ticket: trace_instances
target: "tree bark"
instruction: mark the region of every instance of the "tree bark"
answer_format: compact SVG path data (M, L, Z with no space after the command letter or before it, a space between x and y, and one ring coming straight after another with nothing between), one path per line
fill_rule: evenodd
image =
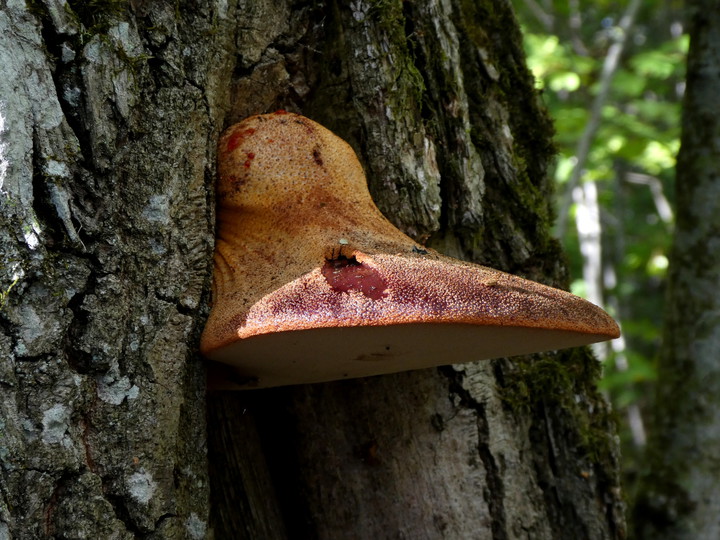
M215 145L227 105L236 23L234 13L220 9L222 4L187 4L176 10L174 4L48 2L4 2L0 17L1 216L0 234L3 302L0 345L2 392L2 492L0 538L204 538L208 529L208 483L206 455L204 370L196 352L209 286L213 240L212 194Z
M248 115L281 108L300 112L329 127L353 145L364 164L377 205L406 233L443 252L562 287L568 281L557 243L549 237L551 129L524 64L518 27L509 3L493 1L342 2L308 3L274 0L160 3L143 1L90 3L45 0L30 4L8 1L0 15L0 119L2 310L0 317L2 408L0 538L206 538L622 538L624 533L614 426L594 385L600 368L586 349L484 362L352 381L210 396L205 425L204 363L195 350L208 305L214 223L213 196L215 145L220 129Z
M654 418L647 449L646 470L642 480L634 512L636 537L657 539L720 538L720 467L717 456L720 445L720 418L717 413L720 397L720 367L718 360L720 337L720 300L717 294L717 285L720 280L720 253L716 247L720 226L717 203L720 186L720 106L716 97L720 91L720 4L716 1L688 1L690 44L687 73L687 87L683 105L682 143L676 169L677 220L668 279L668 291L663 345L658 368L658 384L654 407Z

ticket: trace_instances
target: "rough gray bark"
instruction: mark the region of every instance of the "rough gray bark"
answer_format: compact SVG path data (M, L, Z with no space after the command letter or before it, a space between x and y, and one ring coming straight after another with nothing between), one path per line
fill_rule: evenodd
M720 538L720 465L717 458L720 445L720 418L717 413L720 399L720 365L718 361L720 346L720 300L717 291L720 280L720 252L717 248L720 229L717 201L720 193L720 104L717 99L720 89L720 2L699 0L688 2L690 44L687 73L687 86L683 107L682 146L678 157L676 177L677 221L669 274L663 347L658 368L658 387L647 453L647 465L634 511L637 538L659 539Z
M0 154L0 241L3 305L0 320L2 505L0 509L0 538L203 538L208 528L208 482L205 452L204 370L195 352L210 278L213 222L212 191L215 145L227 100L235 25L234 14L220 9L222 3L189 5L177 10L174 5L72 4L50 0L41 3L3 2L0 14L0 116L2 123Z
M557 285L567 281L556 243L549 238L549 186L546 170L551 154L551 126L538 104L523 58L516 21L508 3L451 1L319 3L266 0L232 2L43 2L6 1L0 14L0 135L2 310L0 314L2 495L0 537L117 538L286 538L618 538L624 536L614 428L594 387L598 366L585 350L343 382L209 397L209 475L207 471L203 364L195 350L207 305L211 265L215 142L221 128L249 114L284 108L301 112L326 125L354 145L365 165L376 202L401 229L439 250Z

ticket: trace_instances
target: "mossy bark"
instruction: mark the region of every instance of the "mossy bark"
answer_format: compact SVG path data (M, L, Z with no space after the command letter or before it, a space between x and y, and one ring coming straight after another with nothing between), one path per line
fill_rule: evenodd
M585 349L343 382L208 397L207 463L203 363L195 351L208 303L214 223L213 194L215 144L220 129L245 116L279 108L302 112L332 129L355 147L366 169L375 200L388 217L411 236L446 253L561 286L567 282L558 245L549 237L551 129L524 64L518 26L506 2L418 1L292 2L269 0L234 2L129 2L65 3L35 0L30 7L12 1L0 14L1 116L0 176L2 183L0 358L2 397L0 537L217 538L620 538L624 534L613 423L594 386L598 366Z
M677 221L668 279L668 289L663 346L658 365L658 382L644 471L633 514L637 539L719 538L720 534L720 467L717 456L720 445L720 363L718 359L720 352L720 298L716 292L720 276L720 251L716 248L720 234L720 216L717 210L717 202L720 195L720 103L716 97L720 91L720 13L718 1L688 1L690 44L688 59L687 86L683 107L682 145L678 158L676 175Z

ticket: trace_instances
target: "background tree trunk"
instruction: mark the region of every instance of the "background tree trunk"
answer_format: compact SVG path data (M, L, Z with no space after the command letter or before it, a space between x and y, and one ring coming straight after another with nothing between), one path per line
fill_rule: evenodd
M539 105L522 53L518 28L509 3L494 1L305 3L288 1L83 3L46 0L31 3L8 2L0 15L0 132L2 299L0 333L2 408L0 537L201 538L213 534L218 538L623 538L624 531L614 428L595 386L598 363L583 349L351 381L209 396L209 476L207 470L203 363L195 351L207 308L211 269L215 145L220 129L250 114L281 108L301 112L335 131L359 151L377 204L403 231L441 251L562 287L567 281L558 245L550 237L549 181L545 172L552 154L551 125Z
M720 538L720 465L717 458L720 445L720 418L718 411L720 396L720 366L718 359L720 348L720 299L717 292L720 275L720 251L716 248L720 226L717 195L720 191L720 104L717 99L720 89L720 2L698 0L688 2L690 45L687 73L687 88L683 105L682 143L676 170L677 222L669 274L663 347L658 368L658 387L654 405L654 420L648 445L645 474L641 483L634 512L637 537L651 539Z

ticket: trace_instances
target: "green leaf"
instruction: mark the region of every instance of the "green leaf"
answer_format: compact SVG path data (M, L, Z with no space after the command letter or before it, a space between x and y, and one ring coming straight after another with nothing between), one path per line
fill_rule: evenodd
M630 64L639 76L661 79L665 79L676 73L679 65L682 65L682 59L679 59L677 54L673 53L668 53L661 50L650 50L636 55L630 59Z
M619 70L616 74L613 83L613 90L626 98L637 98L641 96L645 90L647 82L647 79L635 73L630 72L626 70Z
M566 71L553 74L549 78L549 88L556 92L563 91L571 92L575 91L580 87L581 81L579 76L574 72Z

